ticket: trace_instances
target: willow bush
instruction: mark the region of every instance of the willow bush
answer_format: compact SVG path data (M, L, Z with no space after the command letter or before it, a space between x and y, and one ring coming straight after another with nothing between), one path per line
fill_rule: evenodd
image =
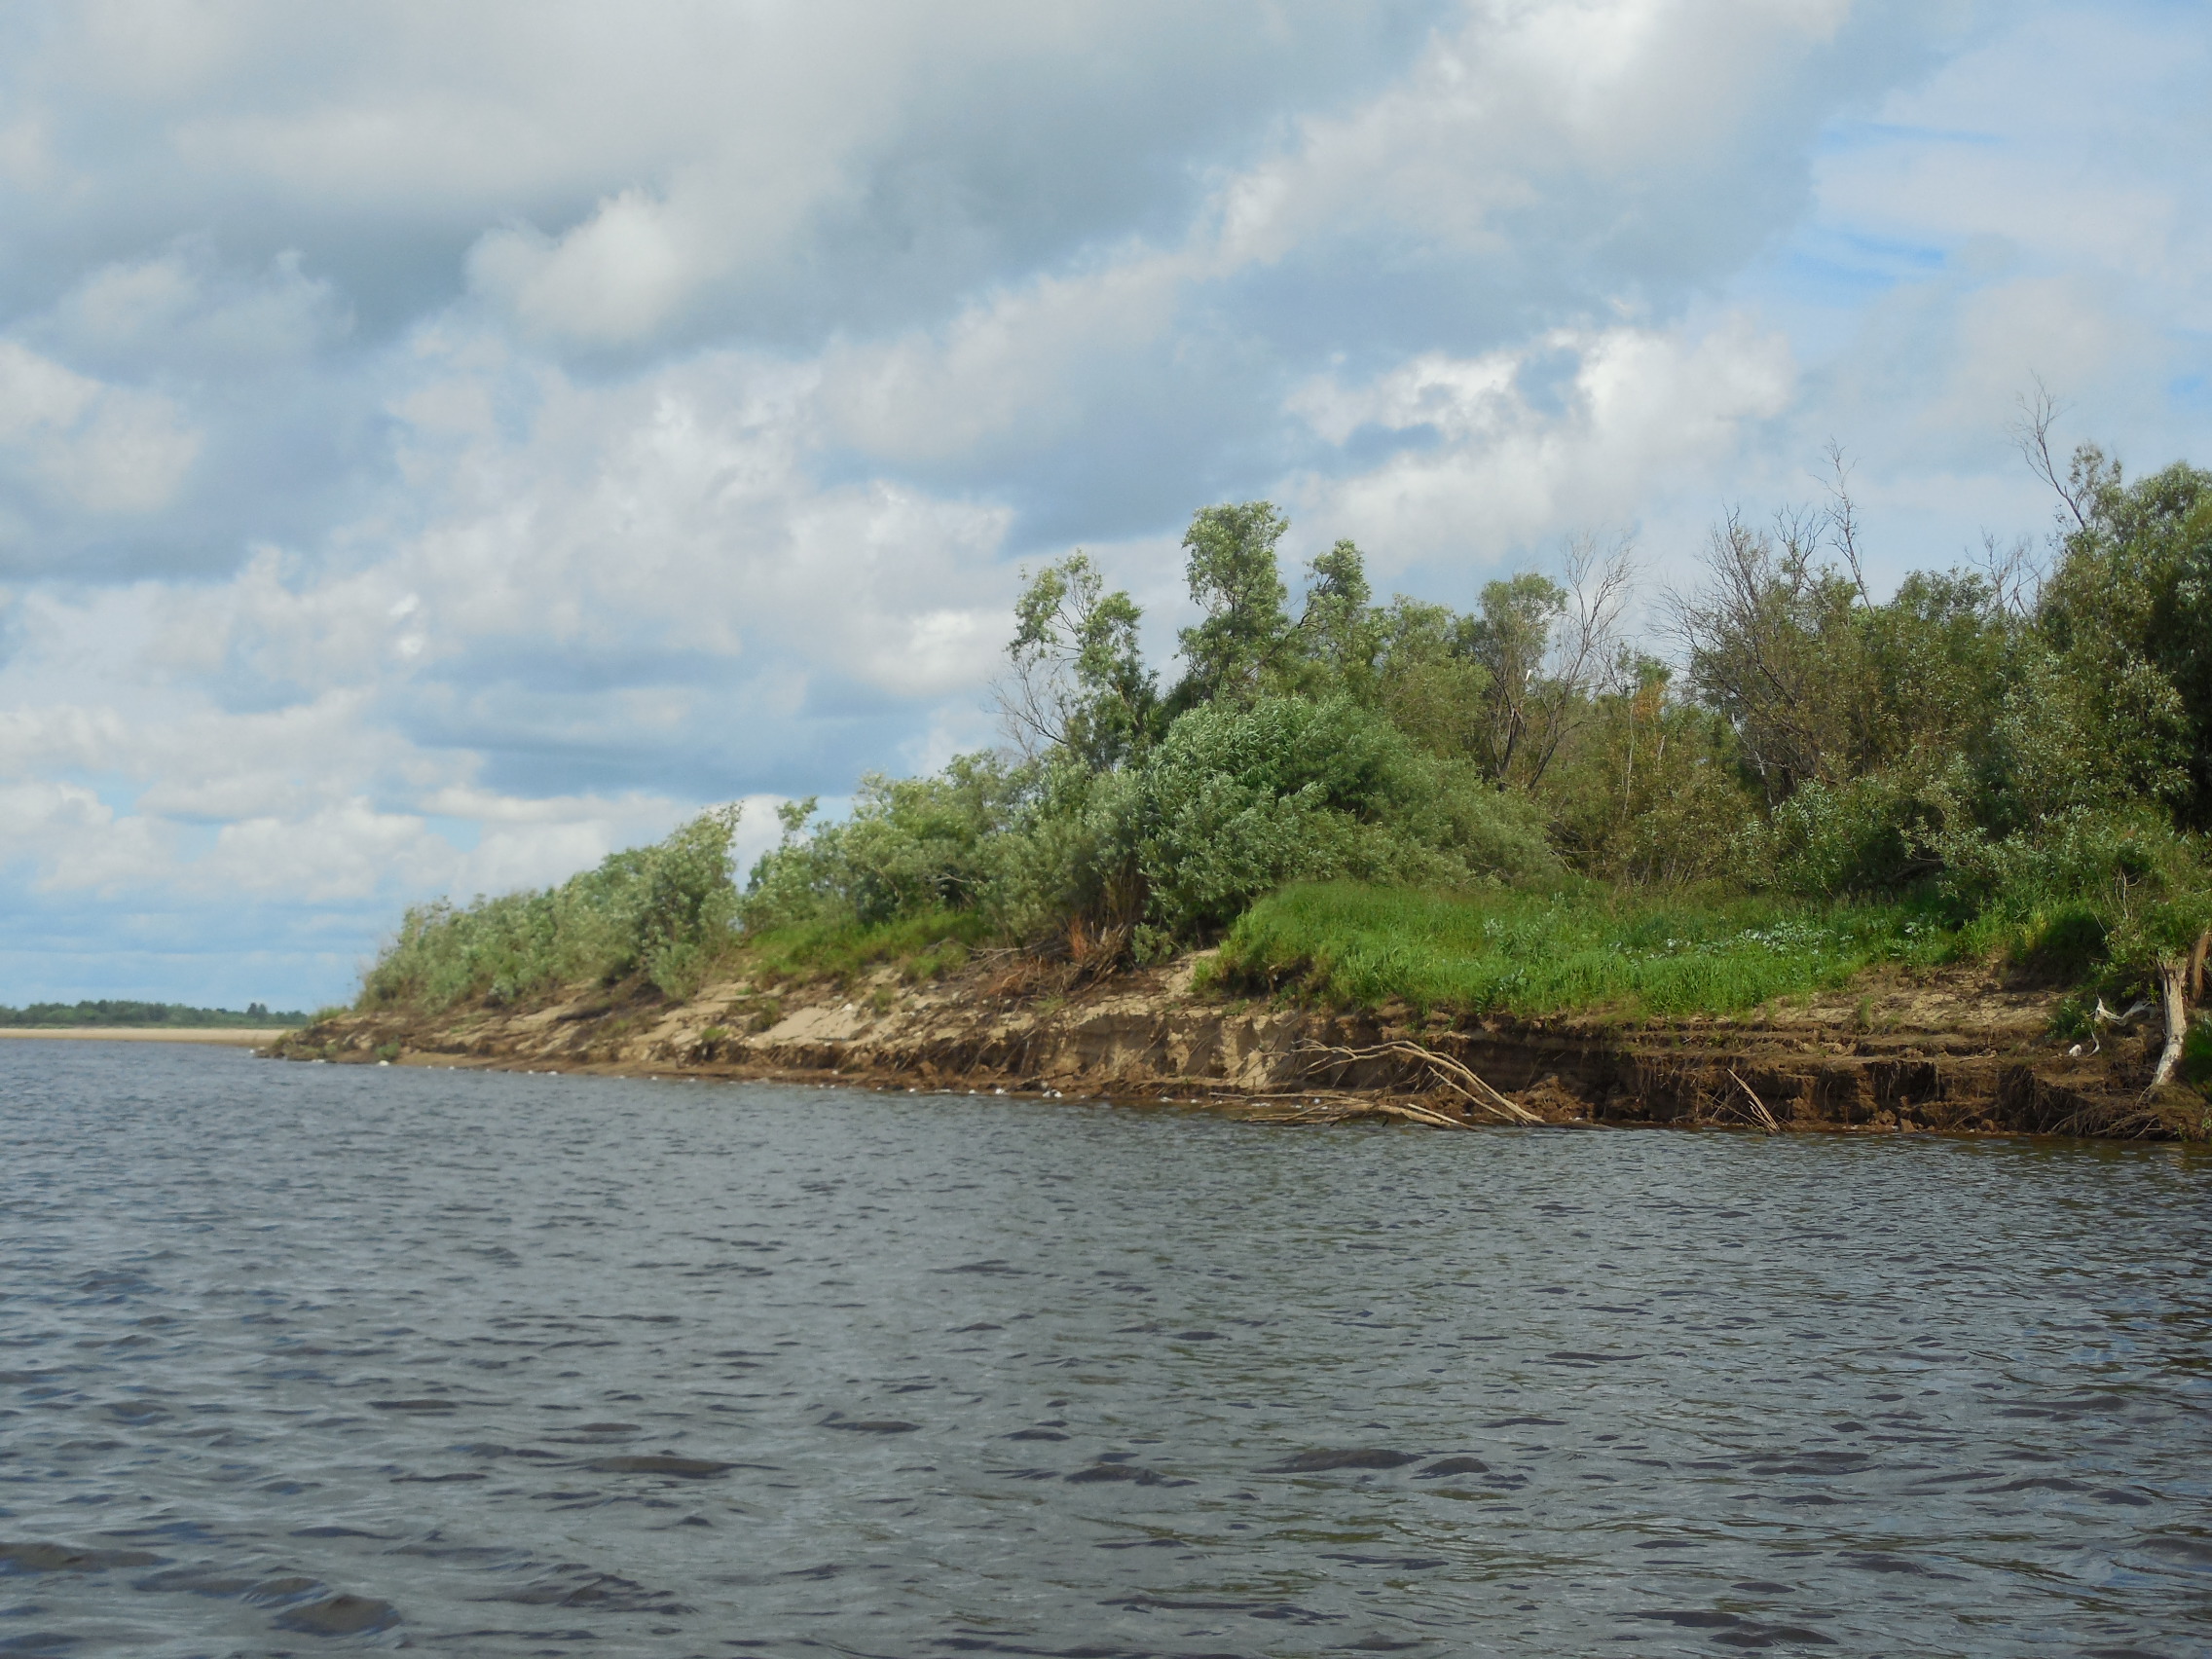
M555 889L478 899L463 907L443 900L408 909L397 933L365 977L360 1006L371 1008L402 1006L440 1011L470 1000L508 1004L579 982L612 983L639 976L671 997L688 996L732 946L739 901L728 859L739 809L725 806L692 819L656 845L620 851Z

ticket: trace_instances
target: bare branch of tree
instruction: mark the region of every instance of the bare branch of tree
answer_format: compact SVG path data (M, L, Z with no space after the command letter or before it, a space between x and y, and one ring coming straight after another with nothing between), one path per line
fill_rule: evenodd
M989 682L990 705L999 716L1002 730L1026 760L1033 760L1066 742L1067 734L1063 717L1064 697L1056 666L1032 657L1014 660L1009 670Z
M2001 546L1993 533L1984 530L1979 565L1990 586L1993 604L2001 613L2022 619L2033 613L2040 598L2045 574L2044 565L2027 536L2015 537L2012 542Z
M1825 658L1824 631L1833 627L1838 578L1817 562L1827 529L1825 515L1801 510L1778 512L1771 531L1751 528L1732 506L1711 533L1706 557L1707 580L1699 591L1669 594L1673 632L1685 645L1691 684L1729 719L1771 802L1786 798L1802 781L1820 776L1834 740L1816 690L1833 664Z
M1855 502L1849 490L1850 466L1848 455L1839 442L1831 436L1823 453L1828 464L1828 473L1822 483L1831 498L1826 517L1830 539L1845 559L1862 603L1871 608L1874 604L1864 574L1859 544L1859 523Z
M2053 395L2039 375L2031 375L2034 390L2015 397L2019 417L2009 425L2009 431L2031 470L2053 490L2079 529L2087 527L2087 503L2074 482L2072 469L2060 470L2051 450L2051 430L2069 407Z
M1638 568L1633 544L1625 537L1603 549L1594 535L1582 535L1568 543L1563 569L1567 607L1540 671L1532 677L1523 718L1526 726L1531 787L1540 780L1561 747L1577 714L1617 677L1620 663L1620 620L1633 589Z

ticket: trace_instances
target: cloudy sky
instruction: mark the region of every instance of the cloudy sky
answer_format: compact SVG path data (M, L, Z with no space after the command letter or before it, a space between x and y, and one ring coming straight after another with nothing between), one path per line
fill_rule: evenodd
M1163 645L1182 606L1176 541L1195 506L1267 495L1292 513L1295 556L1354 535L1388 588L1453 603L1582 533L1634 535L1655 586L1687 569L1714 513L1805 499L1829 438L1851 451L1877 574L1956 561L1984 532L2043 534L2048 507L2008 445L2014 399L2038 375L2072 405L2062 434L2104 439L2139 468L2212 453L2212 16L2198 0L660 0L648 7L504 0L18 0L0 18L0 1001L107 994L302 1006L342 998L406 902L551 881L710 802L746 797L756 841L777 796L845 793L861 770L920 768L994 736L984 705L1019 567L1087 546L1140 597Z

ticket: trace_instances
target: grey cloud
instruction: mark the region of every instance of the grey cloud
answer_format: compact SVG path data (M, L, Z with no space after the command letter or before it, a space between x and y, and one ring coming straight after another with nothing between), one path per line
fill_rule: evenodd
M90 265L134 258L180 236L211 233L234 257L257 263L293 248L334 278L373 330L389 330L458 291L465 248L502 222L562 236L625 188L666 192L699 169L727 187L789 172L815 180L771 269L694 317L694 327L815 330L926 313L962 286L1101 239L1170 228L1206 168L1234 163L1294 104L1350 97L1391 72L1442 12L1432 0L1282 13L1253 0L1214 6L962 4L915 10L834 3L779 13L674 3L645 14L510 1L342 13L238 0L121 25L101 7L50 6L6 36L14 108L42 134L4 193L16 233L0 272L0 292L18 310L51 304Z
M138 261L93 269L46 312L14 319L13 341L0 337L0 358L35 356L46 375L77 379L92 387L80 412L36 433L0 431L0 471L14 463L16 483L0 512L0 570L95 580L148 574L211 574L231 570L250 539L317 535L382 472L384 424L349 346L350 316L327 283L312 278L288 256L253 271L226 265L206 237L192 237ZM126 485L113 501L98 498L106 470ZM75 470L56 470L57 448L75 451Z
M15 250L0 288L44 298L30 334L71 364L168 387L200 443L187 484L157 520L86 519L66 498L20 501L0 556L17 574L220 573L254 540L313 546L318 529L400 486L380 399L401 330L456 299L470 246L479 278L535 343L615 380L710 341L739 338L803 352L830 336L865 343L935 321L963 297L1043 270L1086 271L1206 237L1205 216L1239 176L1283 183L1284 246L1223 273L1180 275L1176 326L1134 350L1105 333L1060 393L1076 403L1053 421L1022 420L928 462L867 445L830 476L874 475L994 494L1026 507L1018 542L1138 532L1295 466L1341 466L1278 413L1280 388L1329 359L1483 347L1634 297L1663 313L1735 266L1803 201L1806 134L1835 111L1917 67L1929 37L1887 4L1855 11L1834 42L1808 48L1697 7L1654 25L1655 43L1600 113L1544 104L1565 70L1519 65L1530 16L1413 4L1281 14L1255 7L941 8L925 28L875 8L811 8L802 20L741 25L722 8L668 8L656 27L610 29L596 9L482 5L305 21L297 10L239 0L129 33L63 7L16 60L23 108L55 115L47 184L17 182ZM1462 58L1488 91L1458 104L1434 70L1392 88L1413 55ZM764 181L790 177L792 201L758 199Z
M0 505L0 572L97 580L222 573L253 540L304 545L399 482L379 397L407 333L463 299L470 253L504 236L553 248L625 192L688 212L692 238L745 237L746 195L763 180L800 179L787 225L750 257L687 282L644 337L604 342L594 373L620 374L712 339L743 338L803 350L830 332L876 329L933 315L961 292L1131 235L1173 236L1213 172L1254 151L1291 104L1352 98L1392 73L1440 13L1428 0L1304 13L1293 25L1258 0L1215 7L970 4L911 12L830 4L779 15L682 3L622 18L597 6L491 3L345 13L233 0L192 9L45 5L0 22L0 208L12 231L0 252L0 325L72 369L168 397L197 443L192 465L158 516L86 515L78 492L36 489L27 473ZM594 351L555 331L540 348Z
M427 696L390 717L414 744L467 756L482 787L506 794L531 797L576 792L649 791L688 800L719 800L759 793L837 794L867 769L903 770L904 755L931 730L934 711L830 676L794 710L776 687L734 681L686 700L678 717L627 721L603 696L566 692L520 694L505 686L464 699ZM978 717L969 723L987 743L989 724Z
M1014 400L1002 426L967 435L961 425L998 388L962 376L973 327L949 326L935 345L947 369L915 377L907 397L947 407L941 455L907 455L864 424L845 428L860 448L847 470L877 468L940 489L990 488L1022 509L1014 546L1162 528L1204 500L1254 492L1287 471L1356 474L1390 453L1434 441L1418 427L1396 437L1369 429L1352 450L1323 445L1283 408L1285 390L1320 369L1379 368L1421 350L1476 354L1559 327L1604 324L1623 313L1663 323L1714 293L1800 215L1811 188L1810 142L1823 124L1926 70L1947 31L1942 15L1878 4L1854 10L1831 38L1780 23L1762 33L1720 8L1682 8L1652 20L1628 68L1607 80L1567 54L1532 64L1530 37L1550 13L1476 10L1456 37L1432 41L1419 69L1370 105L1310 118L1218 192L1187 233L1169 324L1136 340L1090 328L1088 352L1051 382L1067 408ZM1043 301L1018 296L1001 308L1027 351L1001 347L1012 376L1063 350ZM1176 263L1167 253L1132 248L1121 263L1127 273ZM1065 281L1106 287L1113 267Z

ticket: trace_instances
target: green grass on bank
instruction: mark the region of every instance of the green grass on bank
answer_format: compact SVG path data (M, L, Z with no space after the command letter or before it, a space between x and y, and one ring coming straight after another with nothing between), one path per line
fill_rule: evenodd
M1541 893L1509 890L1445 895L1338 883L1294 885L1258 902L1228 931L1215 973L1218 983L1255 990L1283 989L1326 1005L1369 1007L1399 999L1420 1011L1532 1015L1598 1010L1662 1014L1733 1013L1784 996L1835 988L1874 962L1935 963L1954 954L1960 938L1936 913L1905 903L1815 903L1748 897L1663 897L1593 887Z
M753 966L756 977L767 979L853 978L869 968L896 963L904 978L917 982L933 979L965 961L974 948L989 941L989 929L975 912L935 909L905 915L872 926L842 920L822 921L749 932L743 936L742 957Z

